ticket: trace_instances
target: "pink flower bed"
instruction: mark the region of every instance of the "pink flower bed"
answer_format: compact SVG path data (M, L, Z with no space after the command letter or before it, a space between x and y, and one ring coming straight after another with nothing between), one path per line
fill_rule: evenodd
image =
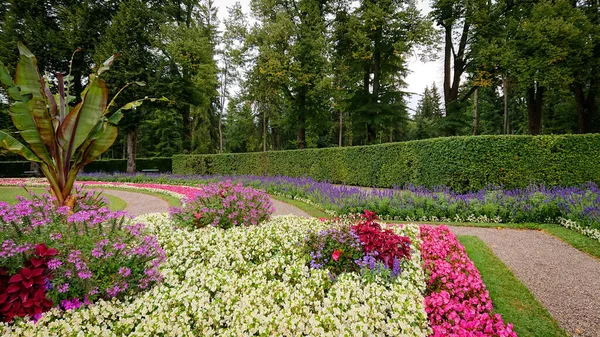
M155 189L168 191L180 194L190 199L199 193L200 189L195 187L183 186L161 184L141 183L130 183L108 182L82 181L84 182L78 182L78 184L85 185L111 185L117 187L130 187L146 189Z
M162 190L172 192L180 195L189 199L194 198L201 190L200 188L196 187L160 184L144 183L129 183L113 182L91 181L81 181L76 183L79 186L92 186L96 185L103 186L110 186L126 188L129 187L134 188L154 190ZM9 186L34 185L47 186L47 180L43 178L25 179L27 178L4 178L0 180L0 185Z
M517 337L516 333L512 331L512 324L505 325L500 315L492 313L492 301L478 271L455 236L446 226L433 227L422 224L421 229L421 250L425 272L428 277L425 298L425 304L430 324L433 330L433 337L449 336L454 337L484 336L505 337Z

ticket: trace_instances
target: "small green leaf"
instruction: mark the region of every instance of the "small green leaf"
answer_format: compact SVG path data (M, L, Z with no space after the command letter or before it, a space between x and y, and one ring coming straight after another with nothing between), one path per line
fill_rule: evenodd
M0 60L0 82L9 87L14 87L14 85L15 85L11 76L8 70L2 62Z
M114 61L115 57L116 59L117 54L114 54L105 61L102 66L98 69L97 74L100 75L106 71L109 70Z

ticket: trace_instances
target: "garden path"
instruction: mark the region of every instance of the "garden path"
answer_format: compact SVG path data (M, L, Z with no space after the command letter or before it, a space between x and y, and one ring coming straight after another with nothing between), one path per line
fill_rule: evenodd
M574 336L600 337L600 261L541 231L466 227L449 227L456 235L473 235L481 238L543 304L564 329ZM114 195L128 203L127 212L134 215L156 212L168 212L168 204L160 198L145 194L107 189L104 193ZM306 217L311 216L297 207L272 199L276 210L274 215L285 215L290 214Z
M527 287L567 332L574 336L600 337L600 260L578 250L551 235L541 231L466 227L451 227L452 232L458 235L473 235L478 237L486 243L493 251Z
M109 189L103 189L103 193L113 195L120 198L126 202L127 204L125 211L132 215L136 216L149 213L160 212L168 212L169 206L167 202L160 198L151 195L140 193ZM275 211L273 215L288 215L290 214L307 218L311 216L302 210L292 205L273 199L271 199L275 208Z

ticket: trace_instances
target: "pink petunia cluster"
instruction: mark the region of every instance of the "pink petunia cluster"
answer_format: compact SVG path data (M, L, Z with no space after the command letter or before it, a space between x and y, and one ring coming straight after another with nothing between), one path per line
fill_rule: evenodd
M433 332L432 337L440 337L444 336L455 337L483 337L487 336L500 337L517 337L516 333L512 329L512 324L505 324L500 315L492 313L492 301L476 267L468 257L463 247L446 226L433 227L422 224L420 234L423 241L421 245L421 252L425 271L428 277L425 301L426 310Z

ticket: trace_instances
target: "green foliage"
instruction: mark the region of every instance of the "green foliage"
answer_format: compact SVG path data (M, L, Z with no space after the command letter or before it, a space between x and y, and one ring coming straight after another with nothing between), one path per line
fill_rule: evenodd
M456 191L478 190L490 185L503 185L506 189L523 188L533 183L551 186L572 186L587 182L600 183L600 134L583 135L527 136L488 136L443 138L368 146L254 153L190 156L179 155L173 157L173 174L221 174L280 175L294 177L308 176L315 179L352 185L384 187L403 186L407 184L430 187L445 185Z

